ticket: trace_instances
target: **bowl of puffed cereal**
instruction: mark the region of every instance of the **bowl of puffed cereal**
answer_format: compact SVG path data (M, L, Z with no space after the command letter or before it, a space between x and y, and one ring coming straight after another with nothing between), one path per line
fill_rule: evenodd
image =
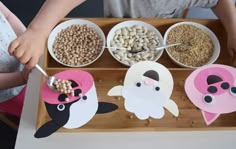
M105 36L103 32L99 26L92 22L87 20L79 19L72 19L61 23L54 28L50 34L47 42L48 50L52 58L62 65L70 67L84 67L89 65L93 63L101 56L104 51L104 46L106 41Z
M158 47L163 45L163 38L160 32L153 26L145 22L136 20L129 20L116 24L109 32L107 38L107 43L108 49L110 53L113 57L115 59L119 62L127 66L130 66L140 61L157 61L161 56L164 50L160 50L158 51L154 49Z
M181 45L167 48L166 51L169 56L173 62L182 67L195 69L197 68L205 65L214 63L216 61L220 54L220 45L219 41L216 36L210 29L205 26L198 23L192 22L179 22L169 27L164 36L164 44L181 43Z

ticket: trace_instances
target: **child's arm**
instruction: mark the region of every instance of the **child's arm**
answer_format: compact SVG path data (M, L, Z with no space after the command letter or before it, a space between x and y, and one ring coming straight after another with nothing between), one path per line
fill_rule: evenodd
M214 8L212 8L213 11L221 21L225 28L227 33L228 41L228 50L231 57L231 58L235 57L236 59L236 10L234 2L231 0L219 0L217 4Z
M3 89L11 88L14 87L26 84L28 79L28 76L30 72L30 70L26 69L25 68L22 72L18 72L6 73L0 73L0 90Z
M13 55L17 58L18 58L21 63L26 65L29 68L33 68L38 62L40 57L43 53L44 51L47 38L50 32L57 23L76 6L80 4L86 0L47 0L42 7L25 32L10 44L9 49L9 53Z
M21 72L14 72L12 73L0 73L0 90L3 89L11 88L14 87L19 86L25 84L25 82L22 76Z
M0 1L0 10L4 15L5 17L8 21L17 35L19 35L26 30L25 26L23 24L10 10Z

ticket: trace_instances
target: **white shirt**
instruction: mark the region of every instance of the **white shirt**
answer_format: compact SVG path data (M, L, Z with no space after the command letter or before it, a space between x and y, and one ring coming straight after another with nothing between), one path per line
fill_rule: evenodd
M11 72L20 71L24 68L23 67L19 62L19 61L14 58L15 57L9 55L8 51L8 47L12 40L13 40L16 38L16 34L15 33L6 19L2 13L0 11L0 73L7 73ZM19 94L19 93L23 88L23 86L18 86L20 87L16 87L8 89L0 90L0 102L6 101L6 100L10 99Z

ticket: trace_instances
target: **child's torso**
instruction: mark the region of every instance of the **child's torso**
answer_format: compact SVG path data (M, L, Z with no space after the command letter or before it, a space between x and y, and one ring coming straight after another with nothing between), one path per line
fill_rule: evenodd
M23 67L15 57L9 55L8 51L8 47L12 40L16 39L16 35L8 22L2 13L0 11L0 73L7 73L12 72L21 71ZM6 101L6 100L10 99L15 96L22 90L23 86L18 86L20 87L16 87L8 89L0 90L0 102Z
M5 72L10 72L19 71L20 69L20 63L14 57L9 55L8 50L9 45L13 39L14 40L16 37L16 35L9 24L6 20L2 13L0 11L0 73Z
M183 14L182 13L185 8L194 7L211 7L215 6L218 0L104 0L104 13L105 17L129 17L138 18L142 17L149 18L156 18L154 17L161 18L166 18L179 17Z

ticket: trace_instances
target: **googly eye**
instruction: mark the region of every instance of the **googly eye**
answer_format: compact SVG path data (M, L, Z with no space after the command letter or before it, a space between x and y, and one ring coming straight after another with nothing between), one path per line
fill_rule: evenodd
M207 89L209 93L213 93L212 94L217 92L217 88L214 86L209 86L211 87L207 87L209 88Z
M141 87L142 83L141 82L137 82L136 85L137 87Z
M236 87L232 87L230 90L230 92L232 96L236 96Z
M83 96L82 98L83 100L87 100L87 96Z
M57 105L57 110L59 111L63 111L65 109L65 105L64 104L61 104Z
M230 86L229 83L225 82L221 84L221 88L225 90L228 89L229 89Z
M81 89L75 89L74 92L74 96L77 97L79 96L79 97L83 97L79 95L81 94L82 96L82 92Z
M157 86L153 89L155 89L155 91L160 91L160 87Z
M209 94L208 94L203 97L203 101L207 104L212 104L214 101L214 96L213 96Z

